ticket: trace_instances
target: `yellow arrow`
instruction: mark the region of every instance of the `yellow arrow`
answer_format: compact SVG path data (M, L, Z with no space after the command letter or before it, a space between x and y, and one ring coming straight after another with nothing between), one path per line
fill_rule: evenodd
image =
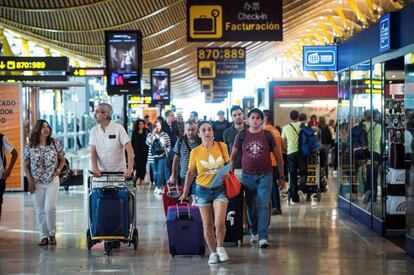
M0 63L0 69L4 69L6 66L2 60Z

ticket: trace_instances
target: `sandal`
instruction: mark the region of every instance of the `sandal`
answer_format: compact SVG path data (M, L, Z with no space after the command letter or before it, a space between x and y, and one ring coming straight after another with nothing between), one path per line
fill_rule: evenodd
M56 245L56 240L55 236L49 236L49 245Z
M44 246L48 245L48 239L47 238L43 238L38 244L40 246Z

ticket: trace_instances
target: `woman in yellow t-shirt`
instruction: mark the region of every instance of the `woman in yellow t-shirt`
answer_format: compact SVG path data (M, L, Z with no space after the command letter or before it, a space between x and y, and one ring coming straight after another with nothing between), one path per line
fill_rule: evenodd
M191 151L188 169L186 176L184 189L179 201L182 201L186 199L196 172L197 174L195 192L195 205L199 207L203 223L204 231L204 236L210 251L209 264L215 264L219 262L223 262L228 260L228 256L223 246L226 230L225 219L228 201L225 191L224 184L214 187L210 187L216 175L218 169L224 166L229 157L227 147L224 143L214 141L214 133L211 123L204 121L199 124L199 135L203 143L196 147ZM214 210L214 221L213 218L213 208Z

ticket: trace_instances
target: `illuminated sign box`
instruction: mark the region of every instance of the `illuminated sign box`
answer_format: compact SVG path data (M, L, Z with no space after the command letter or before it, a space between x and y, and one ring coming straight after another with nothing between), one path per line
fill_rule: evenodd
M337 71L337 46L303 46L303 71Z
M106 58L106 70L108 94L112 95L115 94L140 94L140 83L142 72L142 35L140 31L107 31L105 34Z
M229 79L236 78L245 78L246 70L246 49L242 47L224 47L220 48L197 48L198 68L198 78L203 80L206 79L214 79L218 78L221 79L225 78Z
M152 99L153 103L158 104L160 103L165 105L170 104L170 97L171 93L170 88L170 70L168 69L151 69L150 71L151 81L151 85Z
M67 57L0 57L0 71L61 71L65 72L68 71L69 63Z

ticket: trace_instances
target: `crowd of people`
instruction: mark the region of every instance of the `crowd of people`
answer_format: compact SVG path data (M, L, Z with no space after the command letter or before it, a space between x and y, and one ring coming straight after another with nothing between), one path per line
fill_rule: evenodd
M307 116L293 109L290 114L291 122L282 128L273 125L273 113L269 110L251 109L245 119L243 109L239 106L233 106L230 111L232 122L226 121L223 111L218 111L218 121L204 121L199 119L197 112L192 112L190 118L185 122L181 115L175 116L174 111L167 111L164 117L159 116L154 124L146 118L135 121L131 139L123 126L111 120L113 112L111 105L102 102L95 110L96 126L92 128L90 136L91 166L94 177L100 177L103 171L123 171L126 178L133 176L138 185L144 185L149 162L150 184L154 186L154 193L162 194L165 184L176 184L183 185L183 191L179 200L183 201L191 197L194 205L199 207L202 219L205 239L210 252L209 263L213 264L225 261L229 258L223 244L226 231L225 220L228 202L224 185L211 186L218 170L231 161L230 171L236 175L242 184L246 203L247 223L249 230L251 243L256 243L261 248L269 247L268 227L269 221L269 206L273 215L282 214L280 189L284 193L289 185L289 203L298 203L304 194L307 171L307 157L301 154L299 138L299 133L306 127L311 127L321 146L321 155L326 154L334 142L335 136L334 120L327 124L324 117L313 118L306 124ZM39 245L56 245L56 205L59 182L59 175L65 164L63 146L61 142L52 138L52 131L47 121L39 120L33 128L24 152L24 172L29 181L29 191L34 194L37 219L41 234ZM10 173L17 155L13 153L13 159L7 168L0 166L2 178L0 184L5 186L5 180ZM13 148L4 137L4 149L14 152ZM299 186L297 180L298 171L300 176Z

